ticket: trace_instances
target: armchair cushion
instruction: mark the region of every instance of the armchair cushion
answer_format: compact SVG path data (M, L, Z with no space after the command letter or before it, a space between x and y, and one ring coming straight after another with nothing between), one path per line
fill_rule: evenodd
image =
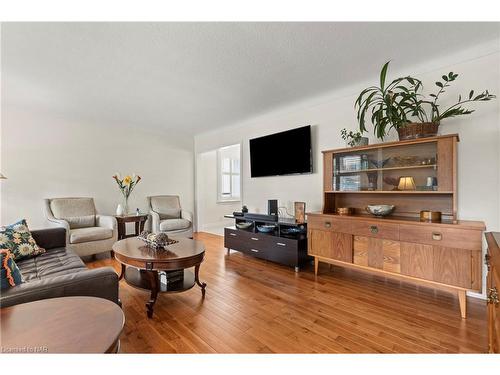
M113 229L102 227L89 227L87 228L82 228L74 229L70 230L70 243L72 244L88 242L93 241L103 240L111 238L113 235Z
M181 210L180 201L178 196L155 196L150 198L151 206L151 210L159 214L161 220L168 219L179 219L181 216Z
M180 230L186 229L190 227L192 223L188 220L184 219L168 219L166 220L161 220L160 223L160 231L164 232Z
M92 198L55 198L50 200L50 208L54 217L57 219L67 220L71 229L94 227L96 224L96 215L94 202Z

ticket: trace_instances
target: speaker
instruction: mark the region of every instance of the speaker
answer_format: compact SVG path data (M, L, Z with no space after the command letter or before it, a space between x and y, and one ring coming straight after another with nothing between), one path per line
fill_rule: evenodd
M278 200L274 199L275 200L268 200L268 215L278 215Z

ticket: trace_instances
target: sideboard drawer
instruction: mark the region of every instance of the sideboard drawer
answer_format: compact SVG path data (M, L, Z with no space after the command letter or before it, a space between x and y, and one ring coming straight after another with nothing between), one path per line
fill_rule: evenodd
M350 233L351 229L351 220L345 220L324 215L326 216L308 216L308 229L317 229L331 231L346 233Z
M399 225L397 224L382 223L366 221L356 221L352 223L352 232L354 235L379 238L391 240L399 240Z
M482 250L482 232L474 230L466 229L441 227L437 226L421 226L406 224L400 224L400 240L406 242L421 243L446 247L473 250Z

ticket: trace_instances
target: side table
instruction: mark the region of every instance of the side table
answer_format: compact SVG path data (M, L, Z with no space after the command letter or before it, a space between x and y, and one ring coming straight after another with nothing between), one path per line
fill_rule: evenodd
M138 236L144 229L145 223L149 216L148 214L142 214L138 215L134 214L127 215L120 215L122 216L117 215L113 216L116 218L118 227L118 241L129 237ZM126 235L126 223L130 222L135 222L135 234Z

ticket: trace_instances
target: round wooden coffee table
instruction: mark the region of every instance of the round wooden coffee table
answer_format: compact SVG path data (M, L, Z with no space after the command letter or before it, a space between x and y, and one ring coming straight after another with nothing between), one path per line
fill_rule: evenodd
M7 307L0 310L1 322L1 353L116 353L119 349L119 337L122 331L125 320L123 312L118 305L106 299L81 296L83 297L66 297L46 299Z
M202 242L186 238L175 238L178 242L161 249L156 250L148 246L141 240L136 237L118 241L113 246L115 257L121 264L121 270L120 281L123 277L129 285L151 291L150 298L146 305L146 311L149 318L153 317L153 309L159 293L181 292L190 289L196 284L201 288L202 296L205 296L206 283L200 282L199 277L200 266L204 259L205 249ZM194 274L187 269L194 267Z

